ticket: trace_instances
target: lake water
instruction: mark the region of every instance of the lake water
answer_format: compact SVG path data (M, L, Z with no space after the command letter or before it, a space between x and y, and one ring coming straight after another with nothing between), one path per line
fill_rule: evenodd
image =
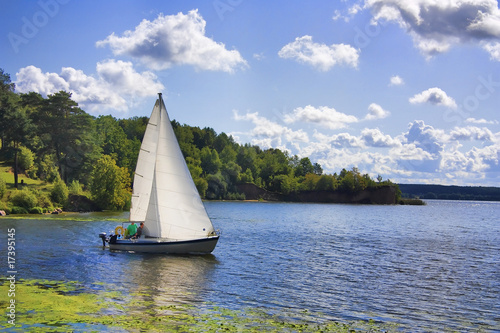
M206 256L166 256L104 251L98 233L115 229L116 222L90 222L55 220L0 220L1 235L5 235L8 227L16 227L16 249L18 278L78 281L89 288L99 281L116 290L145 289L154 290L155 302L186 304L214 304L228 309L261 308L271 313L283 311L290 313L307 311L324 319L345 321L372 319L401 325L403 331L500 331L500 203L486 202L428 201L427 206L385 206L326 204L232 202L205 202L206 207L216 229L222 230L222 236L213 254ZM2 243L1 276L6 274L6 239Z

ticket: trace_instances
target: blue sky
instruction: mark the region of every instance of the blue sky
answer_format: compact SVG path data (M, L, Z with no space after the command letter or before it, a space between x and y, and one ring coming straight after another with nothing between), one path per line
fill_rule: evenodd
M70 91L81 107L92 115L110 114L118 118L149 116L158 91L163 93L171 118L191 126L208 127L230 134L239 142L282 149L320 163L329 174L354 167L375 177L379 174L396 182L496 186L500 185L500 12L498 2L490 0L449 0L278 1L221 0L205 1L103 1L42 0L38 1L1 1L0 67L10 74L19 92L36 91L45 96L61 90Z

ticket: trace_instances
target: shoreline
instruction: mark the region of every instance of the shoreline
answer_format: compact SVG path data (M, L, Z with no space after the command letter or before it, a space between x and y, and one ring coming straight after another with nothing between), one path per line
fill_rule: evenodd
M125 218L113 217L109 215L120 215L125 212L113 211L107 211L105 212L64 212L57 214L43 213L45 214L11 214L4 216L0 217L0 221L5 220L62 220L71 221L90 222L94 221L99 222L110 221L121 222L125 222L129 220ZM84 214L91 214L95 216L86 216L85 218Z

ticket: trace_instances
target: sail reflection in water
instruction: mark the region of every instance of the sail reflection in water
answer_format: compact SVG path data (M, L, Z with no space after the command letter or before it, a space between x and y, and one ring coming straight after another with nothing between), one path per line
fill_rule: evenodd
M211 284L213 281L213 272L218 262L215 256L211 255L197 256L169 256L149 254L141 254L137 260L129 261L122 269L124 275L128 275L133 282L137 282L132 294L155 306L163 306L183 304L194 304L202 302L206 291L212 288Z

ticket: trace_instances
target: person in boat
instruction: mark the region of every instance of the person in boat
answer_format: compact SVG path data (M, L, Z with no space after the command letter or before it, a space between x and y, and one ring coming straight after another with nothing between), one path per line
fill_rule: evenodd
M135 234L131 239L139 239L141 237L143 228L144 226L144 222L141 222L140 225Z
M134 222L130 222L132 223L127 227L128 236L127 234L126 238L131 238L136 234L137 230L137 224L136 226Z

